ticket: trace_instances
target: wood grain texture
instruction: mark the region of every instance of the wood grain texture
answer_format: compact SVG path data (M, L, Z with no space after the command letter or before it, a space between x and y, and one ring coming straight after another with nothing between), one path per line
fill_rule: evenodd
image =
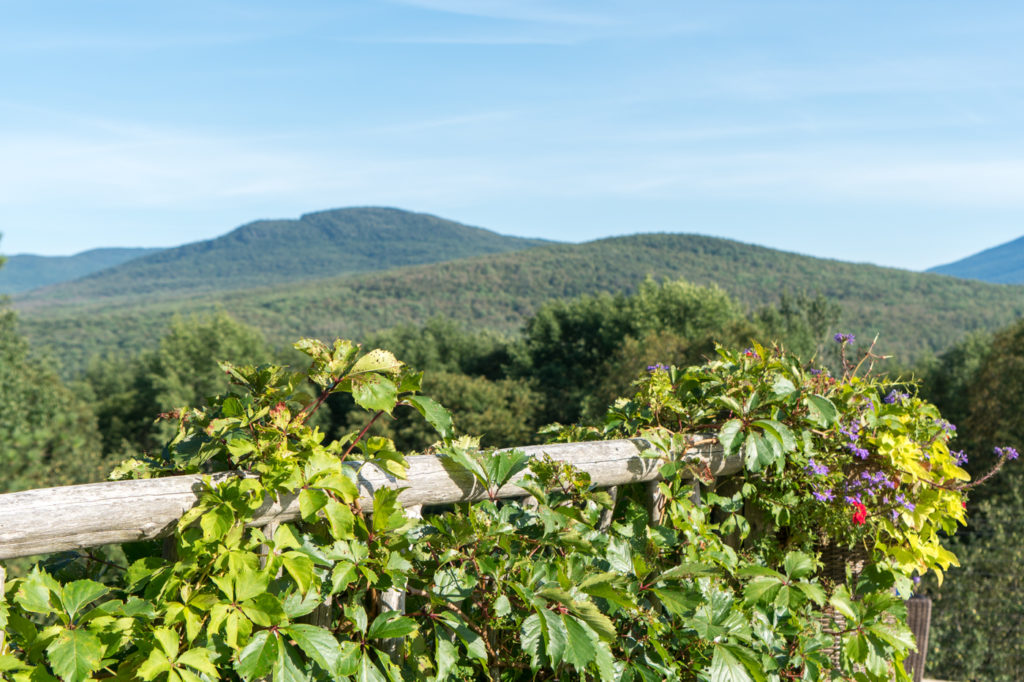
M201 475L111 482L24 491L0 495L0 560L10 558L160 538L172 532L177 519L197 502L205 484ZM403 487L399 499L403 505L428 507L487 498L487 494L469 473L440 458L429 455L408 456L408 478L402 481L368 464L358 471L361 508L371 512L373 491L385 487ZM536 457L544 454L588 472L594 486L600 488L658 479L659 460L643 454L652 452L648 443L641 439L617 440L529 446L516 448ZM718 443L704 439L684 453L704 475L723 476L740 470L739 458L725 458ZM250 524L256 526L294 520L300 516L296 498L284 497L279 500L268 499ZM512 481L497 492L499 498L522 497L525 492ZM223 473L212 476L213 483L238 474Z

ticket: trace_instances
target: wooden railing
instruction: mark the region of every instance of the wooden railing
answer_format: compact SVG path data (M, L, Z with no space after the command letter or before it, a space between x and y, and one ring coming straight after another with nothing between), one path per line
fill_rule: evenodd
M200 474L152 479L120 481L31 490L0 495L0 559L4 559L156 539L172 534L177 520L198 501L203 485ZM398 499L407 508L421 508L484 499L487 495L470 473L444 459L429 455L409 455L407 479L401 480L369 464L358 469L361 508L372 512L373 492L383 487L403 488ZM515 448L536 457L543 453L588 473L595 488L610 488L625 484L658 481L661 461L650 456L653 451L643 439L616 440L530 446ZM727 476L740 470L739 458L726 458L717 442L706 439L697 440L683 454L712 476ZM285 497L278 501L267 499L250 524L259 527L299 519L298 499ZM497 492L499 498L524 497L524 491L515 485L516 477ZM650 495L652 509L657 507L656 490L652 485ZM221 473L212 475L215 480L240 474Z

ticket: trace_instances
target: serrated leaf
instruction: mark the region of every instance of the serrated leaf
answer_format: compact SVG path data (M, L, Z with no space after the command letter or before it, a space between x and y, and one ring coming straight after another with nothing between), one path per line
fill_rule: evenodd
M541 658L542 646L544 638L542 621L540 616L536 612L525 619L520 626L520 643L523 651L530 655L531 667L534 671L539 668L541 664Z
M448 679L449 675L456 669L458 660L458 654L455 645L445 637L442 636L435 630L435 655L437 670L436 678L437 682L442 682Z
M328 503L329 497L325 491L314 488L307 488L301 490L298 497L301 516L305 522L314 522L316 517L316 513Z
M731 649L719 643L715 643L710 672L710 682L754 682L747 669Z
M833 403L828 399L822 396L814 395L808 395L804 397L803 402L808 409L809 416L812 421L825 428L832 426L836 421L838 413Z
M189 666L195 669L213 679L219 679L219 674L217 668L210 659L217 657L214 652L205 648L194 648L185 652L178 657L176 663Z
M78 580L65 585L60 595L61 602L70 619L74 620L76 616L82 607L109 592L107 587L97 582L90 580Z
M584 625L571 616L563 616L562 619L567 636L567 642L564 656L564 660L573 665L580 673L593 661L596 655L596 648Z
M790 552L785 556L783 564L785 574L792 579L801 579L810 575L815 571L815 565L813 559L808 555L798 552Z
M278 636L266 630L258 632L240 652L234 668L244 679L251 680L266 676L270 671L277 658L279 642Z
M726 422L719 431L718 438L727 456L733 455L737 453L746 436L745 432L742 429L742 422L738 419L733 419Z
M385 377L378 374L368 374L352 379L352 395L355 402L362 408L372 412L382 411L390 415L397 402L397 388L393 382Z
M46 648L47 658L54 672L64 680L71 682L79 682L88 678L92 672L100 668L105 648L97 636L87 630L62 630Z
M403 398L410 403L438 433L444 439L448 439L454 436L451 412L435 401L425 396L414 395Z
M404 637L418 630L418 625L413 619L403 616L400 612L392 611L381 613L375 618L368 631L367 637L373 639L387 639Z
M772 435L779 443L784 452L793 452L797 447L797 441L791 430L785 425L778 421L765 419L761 420L756 420L753 424L761 428L767 433Z
M335 637L325 629L309 624L293 624L281 629L285 634L290 637L307 656L314 661L325 671L330 673L336 670L340 651L339 643Z

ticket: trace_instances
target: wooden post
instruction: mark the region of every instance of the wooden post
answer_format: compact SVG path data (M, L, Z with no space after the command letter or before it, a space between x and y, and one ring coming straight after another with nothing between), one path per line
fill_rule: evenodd
M395 611L405 614L406 594L405 589L392 588L381 593L378 598L378 614L387 611ZM394 661L399 655L401 650L402 638L393 638L381 640L381 647ZM407 516L418 519L422 519L422 505L414 505L406 508Z
M931 599L924 595L915 595L907 601L908 615L908 625L912 632L916 641L917 651L909 655L904 662L905 671L911 675L914 682L921 682L925 669L929 635L931 610Z
M261 569L265 568L268 562L270 553L270 547L266 544L261 544L259 550L259 564ZM274 521L267 524L262 527L262 531L264 535L268 540L272 540L275 533L279 526L278 522Z
M659 525L663 517L667 500L660 490L658 480L653 480L645 483L645 498L648 509L650 525L654 526Z
M618 486L612 486L606 489L612 500L612 507L601 512L597 528L600 530L605 531L609 529L613 520L614 508L617 501L618 491Z

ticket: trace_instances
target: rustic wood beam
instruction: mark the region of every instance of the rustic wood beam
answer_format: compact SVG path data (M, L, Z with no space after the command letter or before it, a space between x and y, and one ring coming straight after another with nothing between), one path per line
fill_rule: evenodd
M0 495L0 559L5 559L160 538L172 533L177 520L196 503L203 488L202 476L194 475L152 479L109 482L24 491ZM422 505L426 507L483 499L488 495L469 473L444 459L429 455L409 455L407 479L401 480L368 464L358 471L361 508L371 512L373 491L385 487L404 487L398 499L405 506ZM643 439L616 440L529 446L516 448L536 457L544 454L588 472L595 487L601 488L657 480L660 461L649 456L653 451ZM716 476L732 474L740 469L739 458L726 458L717 442L705 438L685 452L703 472ZM298 502L293 497L276 500L268 499L249 525L260 526L298 519ZM499 498L523 497L523 490L514 484L518 477L497 492ZM215 482L239 474L222 472L212 477Z

